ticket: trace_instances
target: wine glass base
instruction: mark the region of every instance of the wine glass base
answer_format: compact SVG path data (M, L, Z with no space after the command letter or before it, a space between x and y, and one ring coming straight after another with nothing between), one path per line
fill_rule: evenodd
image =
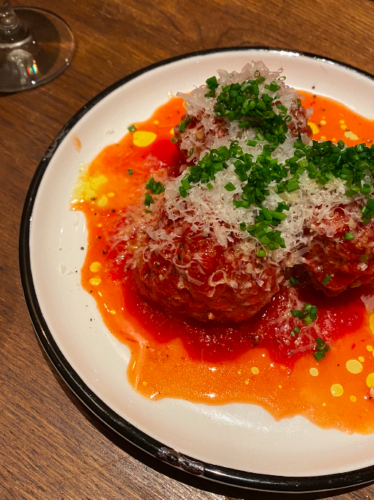
M70 64L73 58L75 50L75 42L74 37L69 27L61 17L44 9L24 7L15 7L14 10L20 20L29 29L29 34L24 40L10 44L0 44L0 92L17 92L34 88L47 83L62 73Z

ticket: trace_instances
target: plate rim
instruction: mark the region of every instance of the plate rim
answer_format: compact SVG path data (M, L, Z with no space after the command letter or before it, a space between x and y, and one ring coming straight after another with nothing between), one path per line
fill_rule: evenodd
M206 480L206 485L209 489L209 482L220 483L232 488L235 496L241 491L256 490L266 492L299 493L332 491L365 484L374 480L374 465L347 472L317 476L280 476L247 472L207 463L179 453L141 431L121 417L98 397L81 379L62 353L55 341L41 310L33 281L30 254L30 231L34 204L42 179L55 152L66 136L78 121L99 102L118 88L136 78L157 68L190 58L225 52L252 51L265 51L275 53L283 53L289 56L304 56L311 59L332 63L360 74L374 81L374 75L348 64L329 58L311 53L276 47L256 46L240 46L201 50L176 56L154 63L134 72L110 85L100 92L77 111L62 128L50 145L41 160L33 176L25 200L21 220L19 238L19 263L22 288L31 321L37 338L59 375L78 398L97 418L123 438L150 455L174 467L181 468L186 472Z

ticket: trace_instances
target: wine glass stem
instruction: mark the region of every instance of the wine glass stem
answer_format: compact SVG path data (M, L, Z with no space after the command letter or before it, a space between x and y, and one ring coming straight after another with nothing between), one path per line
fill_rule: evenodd
M27 35L27 29L20 21L9 1L8 0L2 5L0 5L0 43L11 43L18 42L24 39Z

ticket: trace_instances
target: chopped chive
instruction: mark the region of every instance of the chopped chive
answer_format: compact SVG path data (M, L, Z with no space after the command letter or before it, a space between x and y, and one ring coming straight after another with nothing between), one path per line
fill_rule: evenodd
M218 86L219 85L216 77L214 76L212 77L211 77L206 80L206 84L209 89L214 91Z
M295 337L296 336L294 332L295 331L291 331L290 335L292 336L290 337Z
M229 183L228 183L223 187L228 191L235 191L236 188L235 187L230 181Z
M154 194L159 194L165 191L165 188L161 182L157 182L152 178L154 177L150 177L147 181L145 187L147 189L151 191L153 195Z
M302 319L302 312L299 310L292 310L290 311L292 315L299 318L300 319Z
M128 173L129 175L133 175L133 170L132 169L128 169Z
M370 210L374 210L374 199L369 199L367 202L366 207L370 209Z
M316 306L313 306L310 304L305 303L303 309L304 310L290 310L292 316L296 317L301 320L303 320L305 325L309 326L312 322L317 320L317 314L318 310Z
M344 236L344 239L347 240L353 240L354 238L354 233L346 232Z
M257 256L262 258L265 257L266 257L266 251L262 250L258 250L260 251L257 251Z
M293 331L298 334L300 333L300 328L296 327L295 326Z
M325 353L321 351L318 351L313 353L316 360L319 361L325 357Z
M189 178L189 174L186 174L184 178L182 179L181 184L184 190L187 191L189 190L191 186L190 187Z
M182 120L179 126L179 132L182 133L184 132L186 127L189 123L190 121L190 117L186 117L188 118L186 120Z
M253 140L248 140L247 143L248 147L249 146L255 147L257 144L257 142Z
M146 208L145 213L152 213L152 211L147 209Z
M309 315L304 318L304 322L306 326L309 326L310 322L311 324L313 320L312 319L310 315Z
M324 358L326 354L330 348L322 338L318 337L315 339L316 345L316 352L314 352L314 356L317 361L319 361Z
M213 190L213 185L210 183L209 183L206 185L209 190Z
M276 219L282 221L286 219L287 215L285 214L274 211L271 211L270 213L273 219Z
M290 278L289 281L290 286L294 286L299 284L299 280L296 278Z
M323 285L326 286L330 280L331 278L330 276L326 274L322 282Z
M148 207L152 204L154 203L154 202L153 198L148 194L150 193L146 193L145 196L144 205Z
M171 142L174 144L176 144L179 140L180 139L176 136L174 136L171 138Z
M188 153L188 156L192 156L193 152L194 152L194 148L191 148Z
M133 124L129 126L128 129L129 132L132 132L136 130L136 126Z

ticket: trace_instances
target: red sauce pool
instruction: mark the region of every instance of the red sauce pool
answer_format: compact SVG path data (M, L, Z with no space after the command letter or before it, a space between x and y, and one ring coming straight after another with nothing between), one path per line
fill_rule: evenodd
M260 405L278 419L301 415L323 428L335 427L347 432L374 433L374 405L369 388L374 386L374 341L369 319L360 296L372 293L369 287L347 291L335 298L328 298L303 283L296 288L300 299L318 306L318 327L327 332L331 348L322 361L317 362L311 353L292 351L292 338L287 345L277 342L272 333L274 323L285 311L285 296L280 293L252 319L239 325L211 325L169 317L156 307L149 305L138 295L131 272L112 264L116 255L109 242L119 218L144 195L144 186L151 170L177 164L180 160L176 147L170 142L171 130L184 112L182 99L173 99L157 110L148 121L136 124L136 132L127 134L120 142L104 149L92 163L87 172L77 183L72 208L85 212L89 233L86 258L82 271L82 285L95 299L106 325L115 336L129 346L132 355L128 370L128 377L135 390L151 400L169 397L210 404L242 402ZM374 123L356 115L343 105L325 98L305 93L305 107L315 107L311 119L315 139L342 140L350 145L370 140L374 135ZM254 347L250 333L260 329L268 332L268 338Z

